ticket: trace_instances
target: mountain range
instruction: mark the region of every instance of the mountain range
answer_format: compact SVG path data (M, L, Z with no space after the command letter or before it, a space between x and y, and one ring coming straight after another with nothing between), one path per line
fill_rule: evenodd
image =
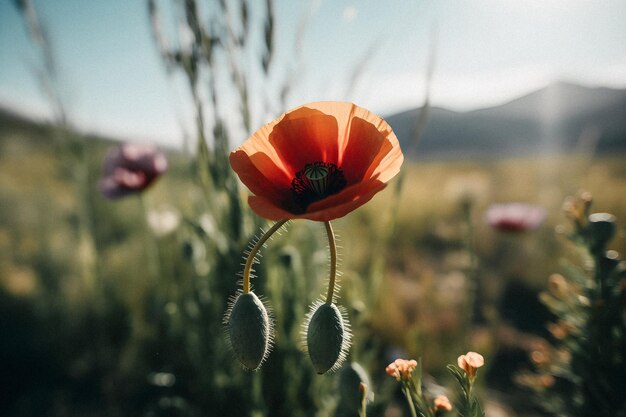
M581 152L592 154L626 153L626 90L589 87L563 82L558 82L498 106L464 112L457 112L437 107L422 109L412 109L384 117L395 131L407 159L430 160L443 160L495 158ZM17 114L7 109L0 108L0 137L13 130L44 131L48 124L34 121L27 116ZM419 125L420 134L416 138Z
M426 109L412 109L385 117L397 136L406 155L412 159L469 159L540 155L544 154L582 152L601 154L626 152L626 90L588 87L564 82L558 82L498 106L466 112L457 112L437 107ZM420 122L423 111L427 111L425 124ZM421 134L416 137L417 128L421 124Z

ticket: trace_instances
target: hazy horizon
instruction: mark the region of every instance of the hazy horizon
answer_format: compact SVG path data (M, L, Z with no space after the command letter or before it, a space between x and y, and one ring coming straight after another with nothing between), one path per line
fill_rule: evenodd
M317 1L306 3L276 1L276 65L271 82L277 83L286 69L298 69L298 78L287 105L293 106L317 100L345 100L354 102L384 116L419 106L424 98L429 53L434 44L435 64L430 90L431 105L457 111L467 111L501 104L543 87L554 81L566 81L593 87L626 88L626 48L622 41L626 33L626 3L611 0L598 5L590 1L530 0L522 3L496 0L406 2L395 0L382 5L375 1L355 2ZM71 122L81 130L117 137L177 144L194 123L187 89L182 77L167 75L150 34L145 2L125 2L120 0L82 5L71 0L60 0L55 2L35 1L42 21L46 24L54 43L66 105ZM49 104L42 96L33 73L38 58L19 15L10 1L0 5L0 105L40 117L49 113ZM254 120L255 127L265 120Z

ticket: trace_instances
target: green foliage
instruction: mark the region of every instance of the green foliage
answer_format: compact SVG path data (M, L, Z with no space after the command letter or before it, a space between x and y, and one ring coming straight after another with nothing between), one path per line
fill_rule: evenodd
M618 252L606 250L616 231L616 218L608 213L589 213L591 206L591 196L587 193L578 199L569 199L564 207L572 225L569 237L574 244L582 265L566 264L566 275L551 275L549 291L542 294L542 300L556 316L556 320L549 328L554 337L552 345L535 360L537 368L534 374L521 375L520 380L535 391L540 405L556 415L579 416L626 416L626 357L626 273L626 264L618 260Z
M395 377L400 384L412 417L437 417L452 412L461 417L485 417L479 400L474 391L474 385L476 377L476 368L472 369L472 375L453 365L448 365L447 369L454 378L459 389L456 403L453 408L446 396L440 395L435 398L424 390L424 384L422 370L422 361L412 361L415 367L405 367L411 363L404 360L397 360L388 366L388 373L396 369Z
M460 417L484 417L484 413L480 404L479 400L473 391L473 379L469 378L467 374L457 367L453 365L448 365L447 368L450 373L455 379L460 389L460 394L457 399L456 408Z

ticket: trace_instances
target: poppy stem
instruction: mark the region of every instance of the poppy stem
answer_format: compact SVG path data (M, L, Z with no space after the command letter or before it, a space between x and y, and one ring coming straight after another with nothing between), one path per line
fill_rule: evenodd
M242 290L244 294L250 292L250 275L254 261L255 257L258 252L268 239L289 220L285 219L277 222L261 236L261 237L254 245L250 251L245 264L243 275L243 286Z
M333 301L334 290L336 281L337 257L337 251L335 237L330 221L326 221L325 225L327 233L330 253L330 272L328 290L326 298L326 304L331 304Z

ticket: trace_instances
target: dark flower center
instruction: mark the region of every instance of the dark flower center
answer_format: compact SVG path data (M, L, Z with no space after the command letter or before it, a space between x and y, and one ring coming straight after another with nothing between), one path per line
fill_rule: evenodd
M298 211L304 212L309 204L339 192L346 186L346 181L342 171L334 163L317 162L306 164L303 170L297 172L295 177L291 183L291 188Z

